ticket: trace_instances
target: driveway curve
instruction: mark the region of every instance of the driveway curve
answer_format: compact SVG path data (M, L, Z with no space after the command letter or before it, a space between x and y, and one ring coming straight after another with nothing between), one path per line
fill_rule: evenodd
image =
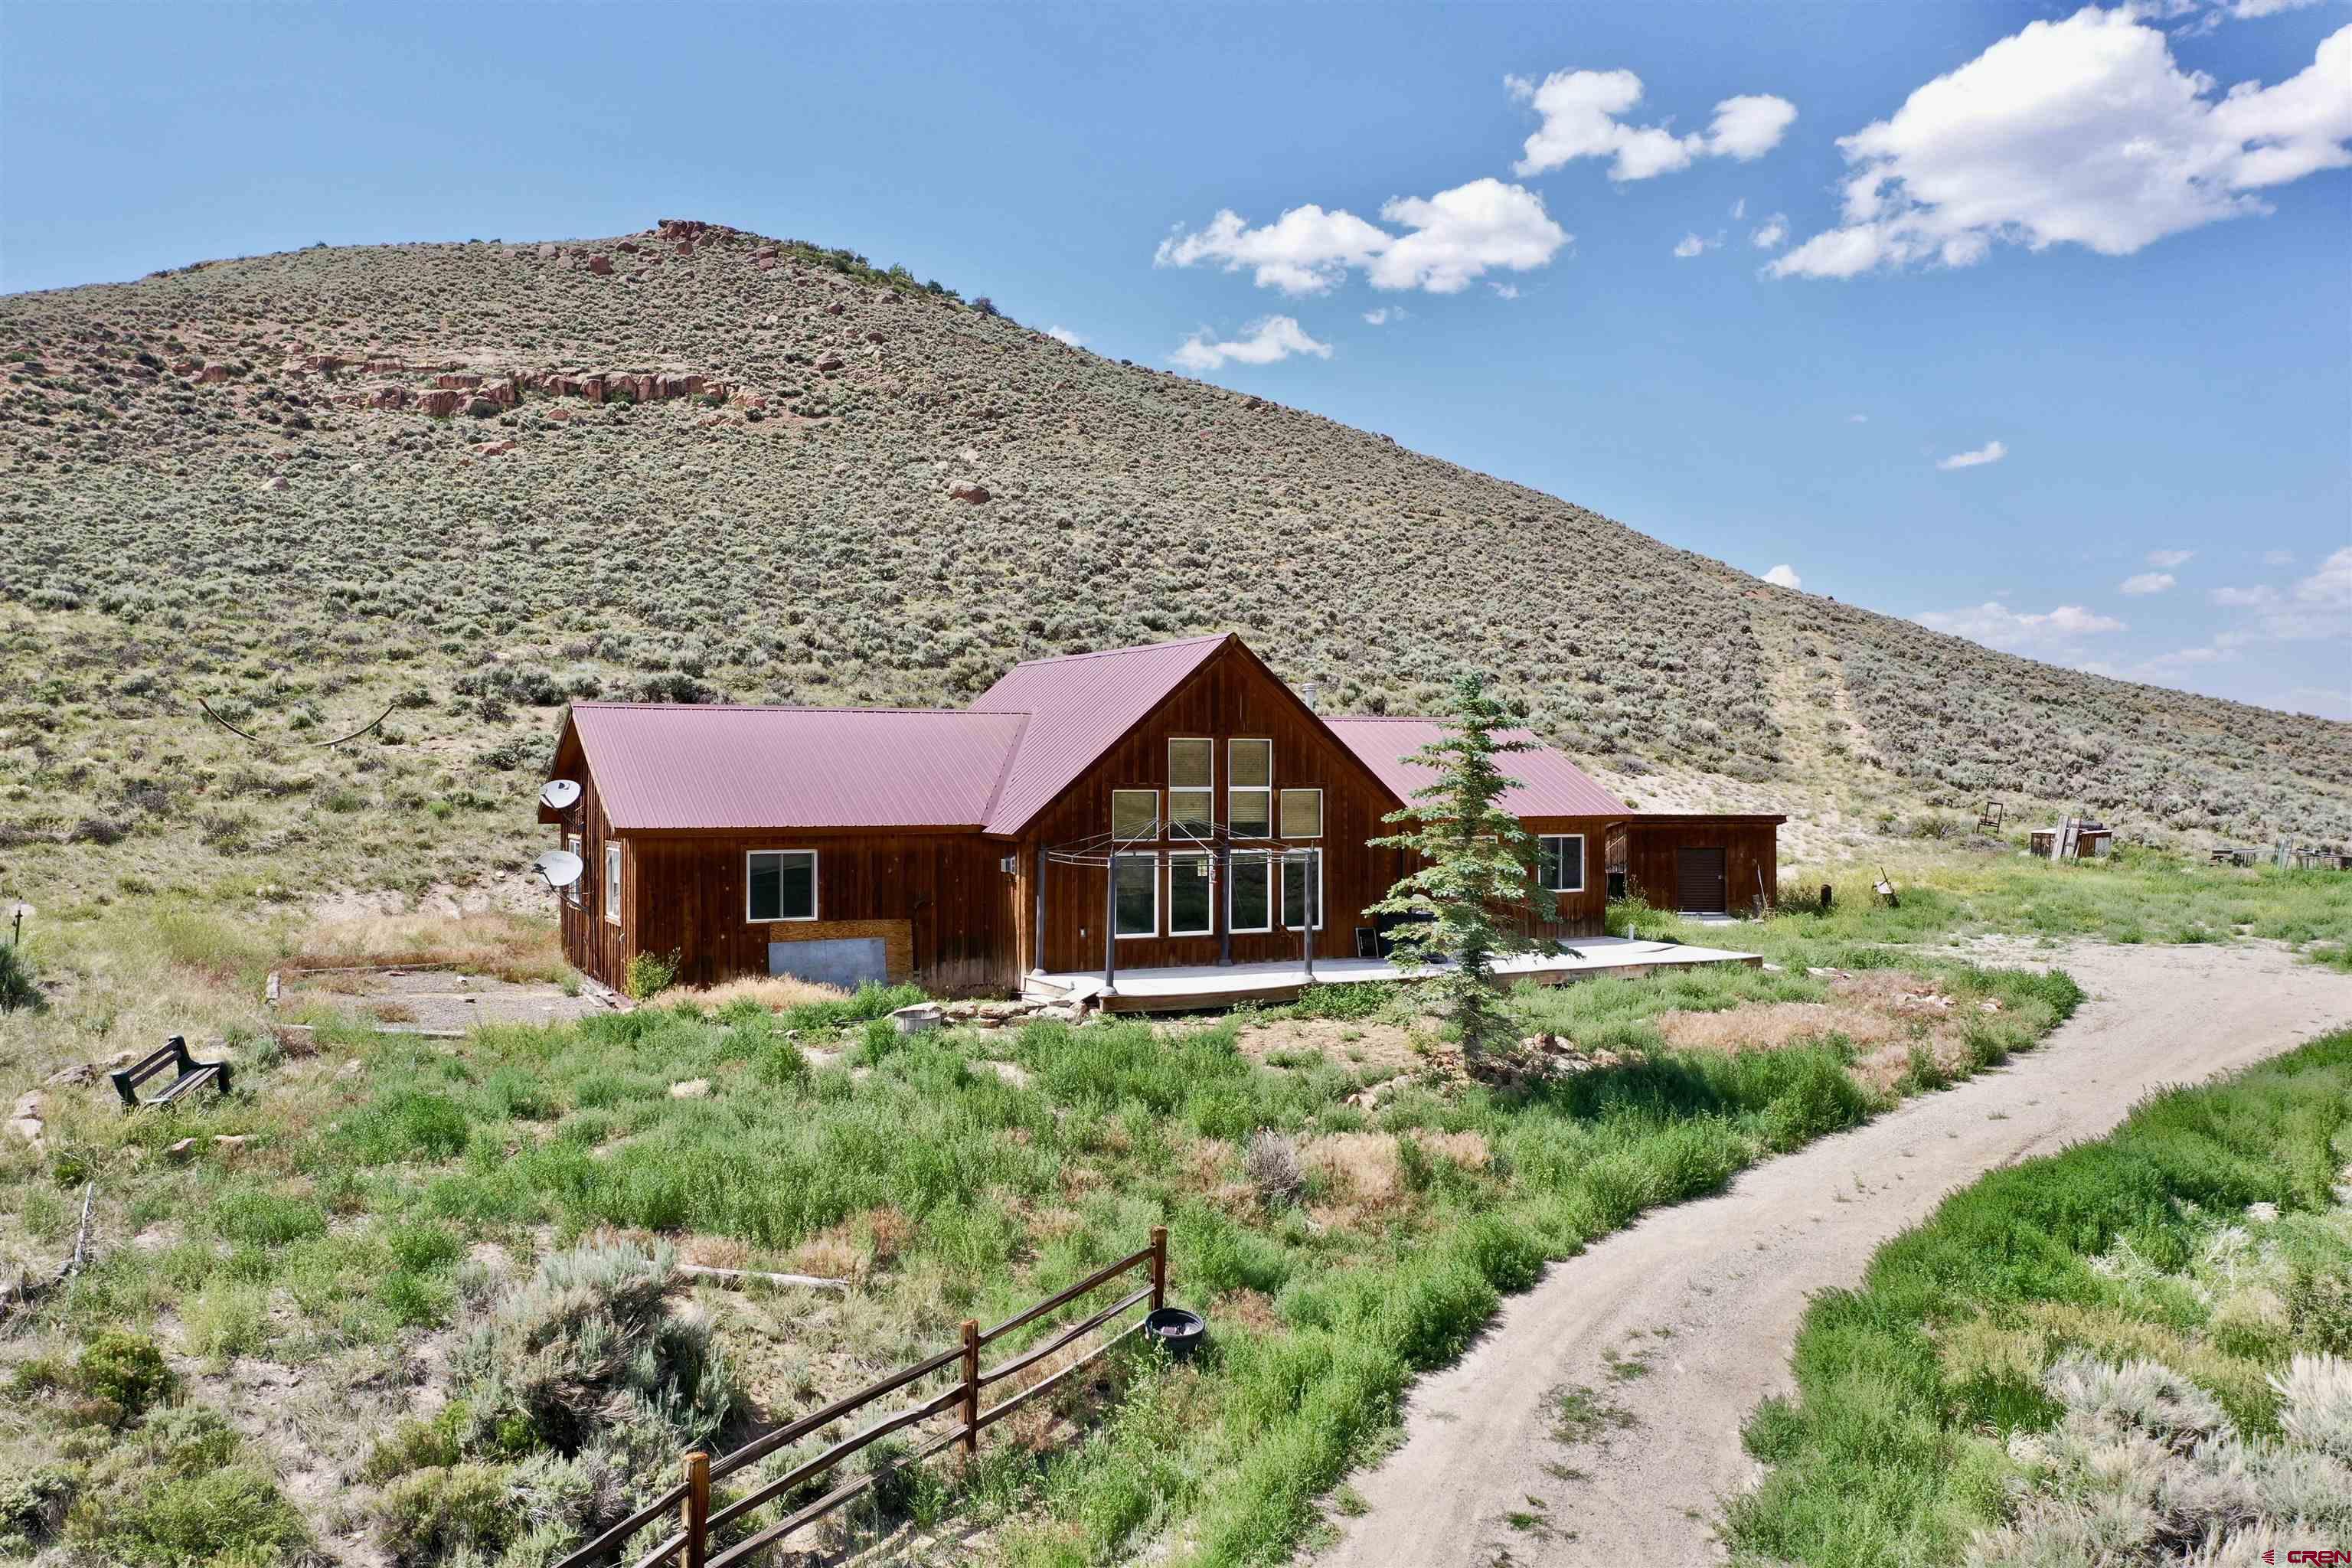
M1918 1097L1869 1123L1744 1171L1724 1194L1655 1212L1550 1269L1531 1290L1507 1300L1496 1321L1458 1363L1420 1379L1408 1400L1402 1445L1351 1482L1369 1506L1317 1560L1328 1568L1706 1563L1725 1555L1714 1531L1723 1498L1753 1483L1757 1468L1740 1446L1739 1427L1760 1398L1791 1390L1787 1358L1810 1297L1821 1289L1857 1285L1874 1250L1983 1173L2108 1132L2147 1092L2248 1065L2352 1022L2352 976L2302 963L2275 945L2089 946L1973 957L2066 968L2091 999L2034 1050L1948 1090Z

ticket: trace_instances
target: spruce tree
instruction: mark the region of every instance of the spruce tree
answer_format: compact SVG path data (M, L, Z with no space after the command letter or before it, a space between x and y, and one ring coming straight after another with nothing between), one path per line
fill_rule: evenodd
M1390 931L1396 962L1435 970L1423 984L1440 1013L1457 1025L1465 1060L1473 1060L1507 1031L1494 992L1494 962L1506 954L1559 952L1559 944L1526 934L1519 923L1525 910L1544 921L1557 918L1557 901L1533 874L1537 846L1517 818L1497 803L1517 784L1496 763L1509 753L1538 749L1532 739L1497 737L1518 719L1487 690L1485 676L1470 672L1456 679L1442 718L1448 732L1411 757L1437 773L1435 782L1413 794L1412 804L1383 819L1400 830L1371 841L1373 847L1403 848L1414 867L1366 912L1410 917Z

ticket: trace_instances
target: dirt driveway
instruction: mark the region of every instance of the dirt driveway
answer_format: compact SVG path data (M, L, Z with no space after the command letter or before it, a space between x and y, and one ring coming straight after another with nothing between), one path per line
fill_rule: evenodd
M2302 963L2274 946L2080 946L2012 959L2064 966L2093 999L2033 1052L1949 1090L1920 1097L1874 1122L1746 1171L1725 1194L1660 1211L1551 1269L1531 1291L1507 1300L1491 1330L1454 1365L1422 1379L1410 1396L1403 1445L1351 1483L1370 1505L1318 1559L1334 1568L1706 1563L1724 1557L1714 1533L1722 1498L1752 1484L1757 1468L1740 1447L1739 1426L1761 1397L1790 1390L1787 1355L1811 1292L1857 1284L1874 1250L1981 1173L2106 1132L2149 1090L2245 1065L2352 1021L2352 976Z

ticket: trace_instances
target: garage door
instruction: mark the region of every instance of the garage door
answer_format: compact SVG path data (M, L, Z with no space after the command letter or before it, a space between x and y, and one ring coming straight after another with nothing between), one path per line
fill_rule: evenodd
M1677 894L1676 910L1696 912L1724 912L1727 910L1727 893L1726 851L1721 847L1706 848L1683 847L1676 851Z

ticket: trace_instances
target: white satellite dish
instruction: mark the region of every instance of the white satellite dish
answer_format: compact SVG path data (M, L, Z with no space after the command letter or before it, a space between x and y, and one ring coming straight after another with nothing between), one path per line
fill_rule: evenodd
M560 811L567 809L580 798L583 792L580 783L566 779L555 779L546 784L540 794L542 803L550 808Z
M577 882L584 872L584 863L579 855L559 849L547 851L537 858L532 864L533 870L541 877L551 890L568 887Z

